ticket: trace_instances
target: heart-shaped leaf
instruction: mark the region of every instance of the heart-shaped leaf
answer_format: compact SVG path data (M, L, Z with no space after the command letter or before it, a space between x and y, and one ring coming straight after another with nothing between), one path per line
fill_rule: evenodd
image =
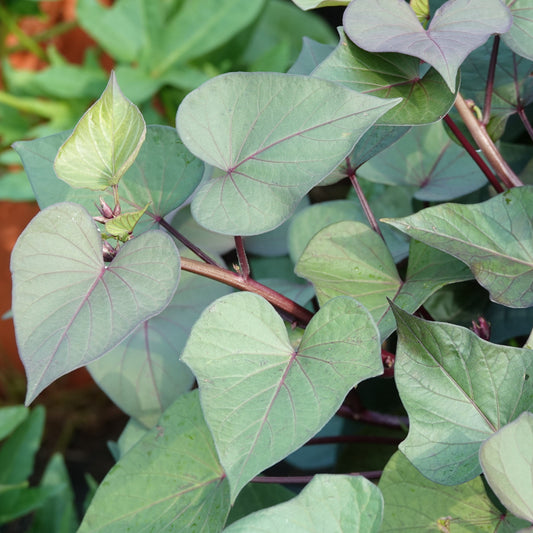
M371 313L378 327L383 342L395 329L394 319L390 310L388 299L410 312L414 312L435 292L447 284L471 279L472 275L466 266L444 253L431 249L420 243L412 242L406 279L402 282L390 253L380 236L366 225L356 222L346 221L327 226L312 238L297 264L295 272L313 283L318 299L321 304L338 295L351 296L363 304Z
M400 219L382 219L412 237L452 255L468 265L479 283L489 291L492 300L507 306L524 308L533 305L533 187L526 186L511 189L483 203L470 205L454 204L445 204L425 209L413 215Z
M92 190L104 190L118 183L135 159L145 138L146 126L140 110L126 98L120 90L113 72L110 80L100 99L85 113L76 126L72 134L58 151L54 164L54 169L57 176L72 187L79 188L88 188Z
M480 461L488 483L505 507L515 515L533 524L533 412L524 412L514 421L503 427L482 445L480 451Z
M198 381L204 415L213 435L219 456L229 480L233 500L245 484L258 473L282 459L302 445L325 425L339 407L348 391L362 380L380 374L382 370L378 333L368 312L354 299L342 297L331 300L311 320L297 349L291 345L284 323L271 305L259 296L249 293L237 293L222 298L206 309L192 330L182 358L191 367Z
M313 76L340 83L349 88L361 93L387 98L401 97L403 100L401 104L392 109L379 119L378 124L393 125L415 125L431 123L441 119L453 105L456 95L451 92L442 78L436 70L423 71L418 58L396 53L386 53L380 54L369 52L355 45L348 39L343 31L339 29L340 40L336 49L312 72Z
M385 504L383 525L381 531L389 533L401 531L411 531L469 533L480 532L516 533L520 527L527 526L524 522L510 515L504 515L500 506L496 506L493 500L487 494L481 477L477 477L470 481L459 485L449 486L438 484L424 477L408 460L401 452L396 452L388 462L378 485L382 492Z
M414 128L394 144L360 167L357 175L374 182L395 185L415 185L420 187L413 197L425 201L445 201L460 197L480 188L487 183L485 176L466 152L451 140L445 130L442 121L438 123Z
M393 306L398 329L398 346L395 365L395 378L402 402L409 416L410 428L407 439L400 444L400 449L423 475L435 482L450 485L462 483L472 479L481 473L478 455L480 445L502 426L511 421L524 411L533 408L533 384L528 377L533 370L533 351L492 344L480 339L472 331L450 324L429 322L416 318Z
M521 56L533 61L533 2L530 0L506 0L506 4L509 8L513 17L513 24L508 32L503 35L503 40L513 51Z
M192 213L196 220L207 229L223 233L243 235L259 234L275 228L290 216L304 195L332 171L351 151L355 143L380 116L398 103L399 99L384 100L366 95L361 95L331 82L305 76L270 73L231 73L216 77L188 95L181 104L177 116L178 133L190 151L217 169L211 178L201 185L192 203Z
M223 531L230 533L260 533L268 531L275 531L297 533L313 533L319 531L331 533L379 533L383 514L383 500L379 489L372 483L361 476L353 476L317 474L299 495L287 502L254 513L238 521Z
M11 268L13 275L13 309L18 348L28 376L27 403L31 402L46 386L59 377L94 360L115 346L145 320L160 313L169 303L178 285L180 263L178 251L170 236L160 231L147 232L123 245L112 263L104 263L102 253L102 240L91 217L84 208L76 204L63 203L50 207L39 213L27 227L18 240L11 257Z
M451 92L455 91L457 73L460 65L471 52L480 46L494 33L505 33L511 27L512 17L509 11L500 0L457 0L446 2L435 14L427 30L423 28L411 7L404 0L382 0L377 3L373 0L353 0L344 13L343 24L347 35L359 47L372 52L396 52L417 57L430 64L442 75Z
M79 529L79 533L112 533L130 531L178 532L197 533L220 533L230 508L228 483L218 460L211 436L203 418L197 391L193 391L178 398L161 417L157 425L129 450L111 470L98 489Z
M233 291L230 287L195 274L182 272L178 288L172 300L162 313L144 322L122 343L89 365L88 369L97 383L116 404L130 416L134 417L148 427L152 427L165 409L181 394L190 390L194 380L191 372L178 358L182 351L192 327L205 307L216 299ZM191 254L184 251L182 256Z

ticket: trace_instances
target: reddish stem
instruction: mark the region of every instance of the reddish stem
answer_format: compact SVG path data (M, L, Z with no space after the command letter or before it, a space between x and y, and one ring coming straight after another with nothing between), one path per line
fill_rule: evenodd
M250 278L245 279L240 275L218 266L210 264L206 264L198 261L182 257L181 260L181 266L183 270L195 273L221 282L238 289L255 293L263 297L273 305L293 317L296 322L303 327L307 325L314 314L292 300L284 296L270 288Z
M366 217L372 229L383 239L383 236L376 219L358 181L356 175L356 170L351 166L351 162L348 156L345 161L346 161L347 175L357 195L362 207Z
M531 139L533 140L533 127L529 121L526 114L523 106L520 106L517 111L518 115Z
M250 276L250 268L246 253L244 246L243 239L241 236L236 236L234 237L236 248L240 269L240 274L244 279L248 279Z
M487 81L485 91L482 122L485 127L489 123L491 108L495 74L500 39L500 35L495 35L494 38L493 44L487 77Z
M456 137L484 174L497 192L500 193L504 191L502 186L494 174L469 141L463 134L448 114L444 118L445 123L448 125Z
M213 265L218 266L216 262L195 245L179 232L170 224L162 217L153 216L153 218L173 236L188 248L194 253L201 259L207 263Z

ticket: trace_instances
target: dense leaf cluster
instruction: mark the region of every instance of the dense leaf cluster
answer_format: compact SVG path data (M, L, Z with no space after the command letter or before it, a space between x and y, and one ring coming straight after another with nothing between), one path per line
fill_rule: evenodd
M28 377L27 403L59 376L85 365L108 395L132 418L117 445L117 463L98 490L78 531L328 531L530 531L533 523L533 343L530 339L533 300L533 195L530 160L533 131L526 112L532 99L533 1L459 0L406 3L402 0L294 1L302 9L347 4L336 47L308 39L288 72L228 72L212 78L190 92L179 105L175 127L146 125L141 113L119 90L134 76L145 77L148 94L175 79L196 86L199 58L221 48L256 16L261 29L263 1L204 1L202 23L193 18L195 2L168 2L167 23L152 17L140 39L133 21L155 4L117 2L111 11L85 0L79 11L88 28L98 19L96 37L122 61L99 99L71 131L15 144L42 210L21 235L12 256L13 308L18 344ZM340 472L343 441L402 443L381 472L371 471L371 453L345 462L370 478L381 477L378 485L354 474L318 474L296 497L280 487L258 488L259 474L283 460L299 465L298 451L325 428L333 428L337 415L389 428L387 433L366 435L369 426L347 424L331 436ZM402 405L379 402L380 386L398 393ZM343 198L317 202L317 193L337 185ZM234 249L234 267L227 268L221 256ZM112 42L110 28L119 22L124 31ZM485 318L495 322L492 338ZM474 332L465 326L478 319Z

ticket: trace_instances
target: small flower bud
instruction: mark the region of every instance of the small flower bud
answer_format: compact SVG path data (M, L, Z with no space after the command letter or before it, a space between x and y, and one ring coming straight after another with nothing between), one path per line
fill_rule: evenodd
M490 323L486 321L483 317L479 317L477 322L472 320L472 331L479 337L484 340L489 340L491 330Z
M117 250L107 241L103 241L102 246L103 258L104 262L111 262L114 258L116 256Z
M106 219L110 219L114 218L114 214L112 209L111 208L105 201L101 196L100 199L100 206L97 206L98 209L102 216Z

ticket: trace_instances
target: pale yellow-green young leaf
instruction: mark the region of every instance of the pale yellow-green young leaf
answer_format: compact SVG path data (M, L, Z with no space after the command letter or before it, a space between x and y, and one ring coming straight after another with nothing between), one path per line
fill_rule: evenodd
M429 20L430 14L429 0L410 0L410 5L423 27L426 28Z
M109 82L101 97L82 117L71 135L60 148L54 163L54 169L57 176L71 186L77 188L86 188L94 190L104 190L118 182L134 161L145 138L146 124L138 108L124 96L120 89L113 71Z
M127 240L138 222L147 210L149 203L143 209L133 212L123 213L106 222L105 227L107 233L119 240Z

